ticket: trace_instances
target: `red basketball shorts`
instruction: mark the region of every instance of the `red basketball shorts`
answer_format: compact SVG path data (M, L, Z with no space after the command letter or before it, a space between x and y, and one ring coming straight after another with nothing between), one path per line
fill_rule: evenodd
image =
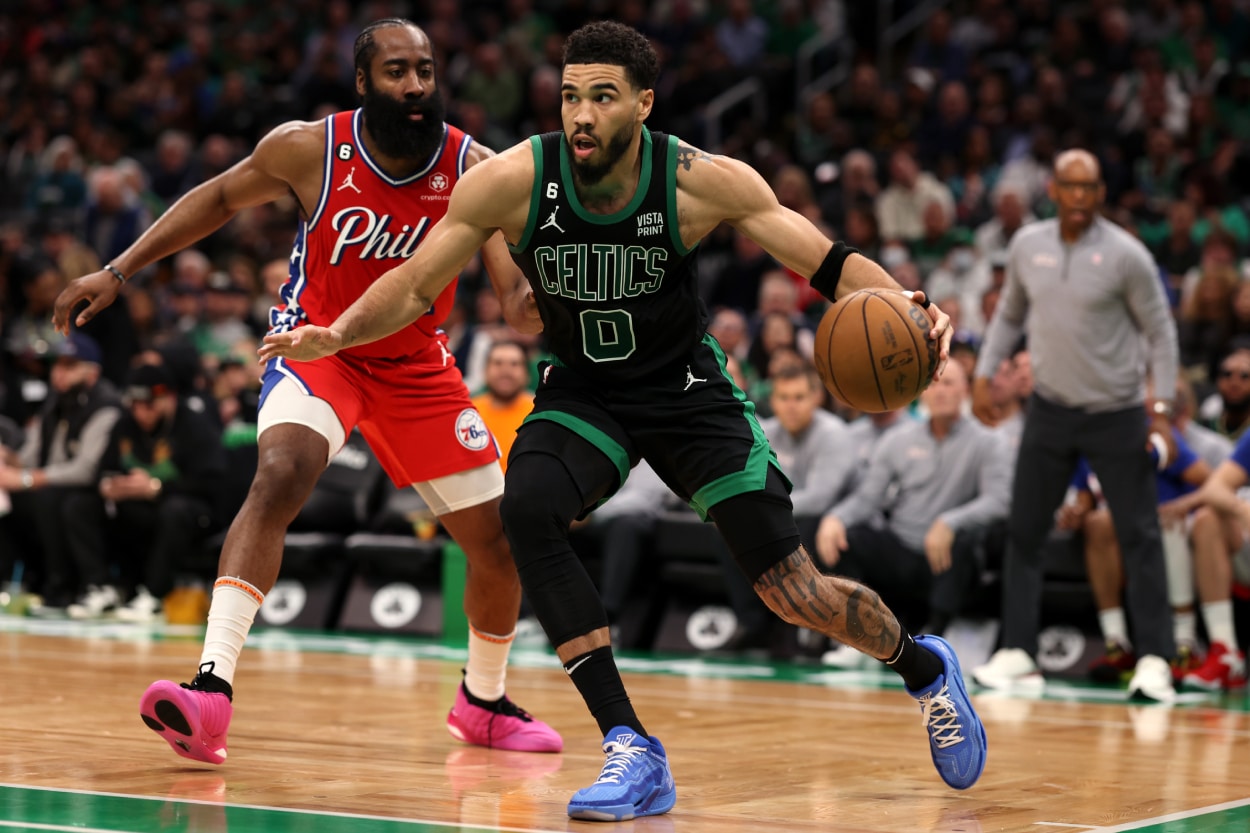
M395 486L404 487L491 464L500 458L497 445L470 399L455 361L434 343L422 357L393 360L356 358L342 353L311 362L294 362L276 358L268 364L263 379L260 407L264 416L267 399L281 380L288 379L304 394L328 402L341 424L344 437L358 426ZM330 433L301 419L277 417L277 422L302 422L324 434Z

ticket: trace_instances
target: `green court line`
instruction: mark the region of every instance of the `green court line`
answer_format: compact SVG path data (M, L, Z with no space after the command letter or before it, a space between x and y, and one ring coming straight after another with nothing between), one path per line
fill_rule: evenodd
M0 784L0 805L6 818L0 821L0 829L22 829L84 833L149 833L153 831L213 831L219 833L316 833L323 830L338 833L464 833L468 831L497 831L501 833L555 833L538 829L450 823L416 819L400 819L369 815L257 806L183 799Z
M1187 811L1180 812L1110 827L1093 828L1085 833L1166 833L1246 833L1250 828L1250 799L1242 799Z

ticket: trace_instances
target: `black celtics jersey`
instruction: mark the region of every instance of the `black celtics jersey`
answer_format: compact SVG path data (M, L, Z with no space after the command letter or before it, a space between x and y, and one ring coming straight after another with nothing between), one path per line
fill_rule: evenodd
M612 215L592 214L581 205L574 188L569 156L561 132L530 137L535 160L535 178L527 224L519 244L509 249L532 286L544 326L549 349L560 363L605 385L640 379L660 369L681 362L706 331L708 312L697 292L694 251L682 245L676 217L676 137L647 131L642 130L640 183L632 200L624 209Z

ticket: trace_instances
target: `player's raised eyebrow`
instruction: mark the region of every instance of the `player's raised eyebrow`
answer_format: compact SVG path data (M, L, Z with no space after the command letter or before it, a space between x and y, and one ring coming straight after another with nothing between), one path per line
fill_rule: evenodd
M590 90L593 91L605 90L617 93L619 93L619 89L615 82L607 81L590 85ZM579 86L567 81L562 84L561 91L576 91Z

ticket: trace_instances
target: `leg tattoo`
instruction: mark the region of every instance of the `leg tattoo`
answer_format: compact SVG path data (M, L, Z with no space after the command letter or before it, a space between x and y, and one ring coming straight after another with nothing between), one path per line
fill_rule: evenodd
M806 551L801 548L763 574L755 583L755 590L773 612L789 623L815 630L880 659L888 658L899 644L901 627L895 616L882 602L879 596L868 587L847 579L822 574L815 567Z

